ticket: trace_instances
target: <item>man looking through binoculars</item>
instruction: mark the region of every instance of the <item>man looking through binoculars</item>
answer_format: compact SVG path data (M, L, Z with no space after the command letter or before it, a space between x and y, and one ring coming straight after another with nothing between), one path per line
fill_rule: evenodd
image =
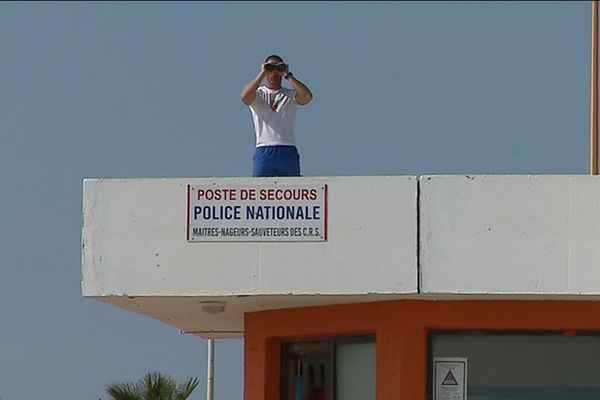
M250 107L256 135L256 148L254 156L253 176L257 177L280 176L300 176L299 154L295 145L294 126L298 105L303 106L308 104L313 98L311 91L289 71L289 67L280 56L272 55L265 59L265 62L261 65L259 74L241 91L241 100ZM281 87L282 78L288 80L293 89ZM266 78L266 85L261 84Z

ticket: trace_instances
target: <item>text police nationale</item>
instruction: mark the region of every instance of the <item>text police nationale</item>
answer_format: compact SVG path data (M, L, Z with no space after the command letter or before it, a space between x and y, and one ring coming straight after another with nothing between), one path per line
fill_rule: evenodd
M242 218L242 206L237 205L213 206L194 206L193 211L193 216L194 220L202 219L205 220L239 220L243 219L250 220L319 220L321 217L321 206L316 205L312 206L282 206L260 205L251 205L245 206L244 218Z

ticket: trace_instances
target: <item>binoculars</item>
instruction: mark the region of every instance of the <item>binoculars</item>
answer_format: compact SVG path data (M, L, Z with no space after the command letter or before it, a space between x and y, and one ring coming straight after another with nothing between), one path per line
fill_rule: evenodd
M279 72L285 72L287 67L288 66L284 63L273 64L266 63L264 66L265 71L270 72L276 71Z

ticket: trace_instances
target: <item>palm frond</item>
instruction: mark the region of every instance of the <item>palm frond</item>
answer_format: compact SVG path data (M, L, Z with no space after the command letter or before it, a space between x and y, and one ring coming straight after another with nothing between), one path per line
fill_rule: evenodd
M107 393L115 400L186 400L197 386L199 382L198 378L190 378L178 385L177 381L173 378L156 371L149 372L140 380L134 383L129 382L112 384L107 386Z
M169 376L163 374L157 371L153 372L147 373L143 380L144 396L144 400L172 400L177 388L177 383L175 379Z
M198 385L200 380L197 378L189 378L188 380L180 384L177 389L176 395L174 400L186 400L191 394Z
M129 383L116 383L108 385L106 390L109 395L115 400L143 400L137 389L135 384Z

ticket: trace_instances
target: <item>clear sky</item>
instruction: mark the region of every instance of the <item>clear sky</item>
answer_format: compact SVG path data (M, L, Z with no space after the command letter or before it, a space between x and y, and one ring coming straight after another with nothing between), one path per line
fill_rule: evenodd
M0 329L0 397L4 400L76 400L105 398L104 387L110 382L140 378L147 370L158 369L178 377L205 376L206 343L159 322L81 297L80 287L82 178L89 177L199 177L250 176L254 141L249 110L238 100L242 87L256 75L265 55L279 53L290 63L292 71L314 91L314 102L299 111L296 132L304 175L501 174L584 174L588 172L590 2L321 2L297 3L257 2L1 3L0 8ZM242 399L242 341L217 341L216 400ZM206 389L201 385L192 399L204 399Z

